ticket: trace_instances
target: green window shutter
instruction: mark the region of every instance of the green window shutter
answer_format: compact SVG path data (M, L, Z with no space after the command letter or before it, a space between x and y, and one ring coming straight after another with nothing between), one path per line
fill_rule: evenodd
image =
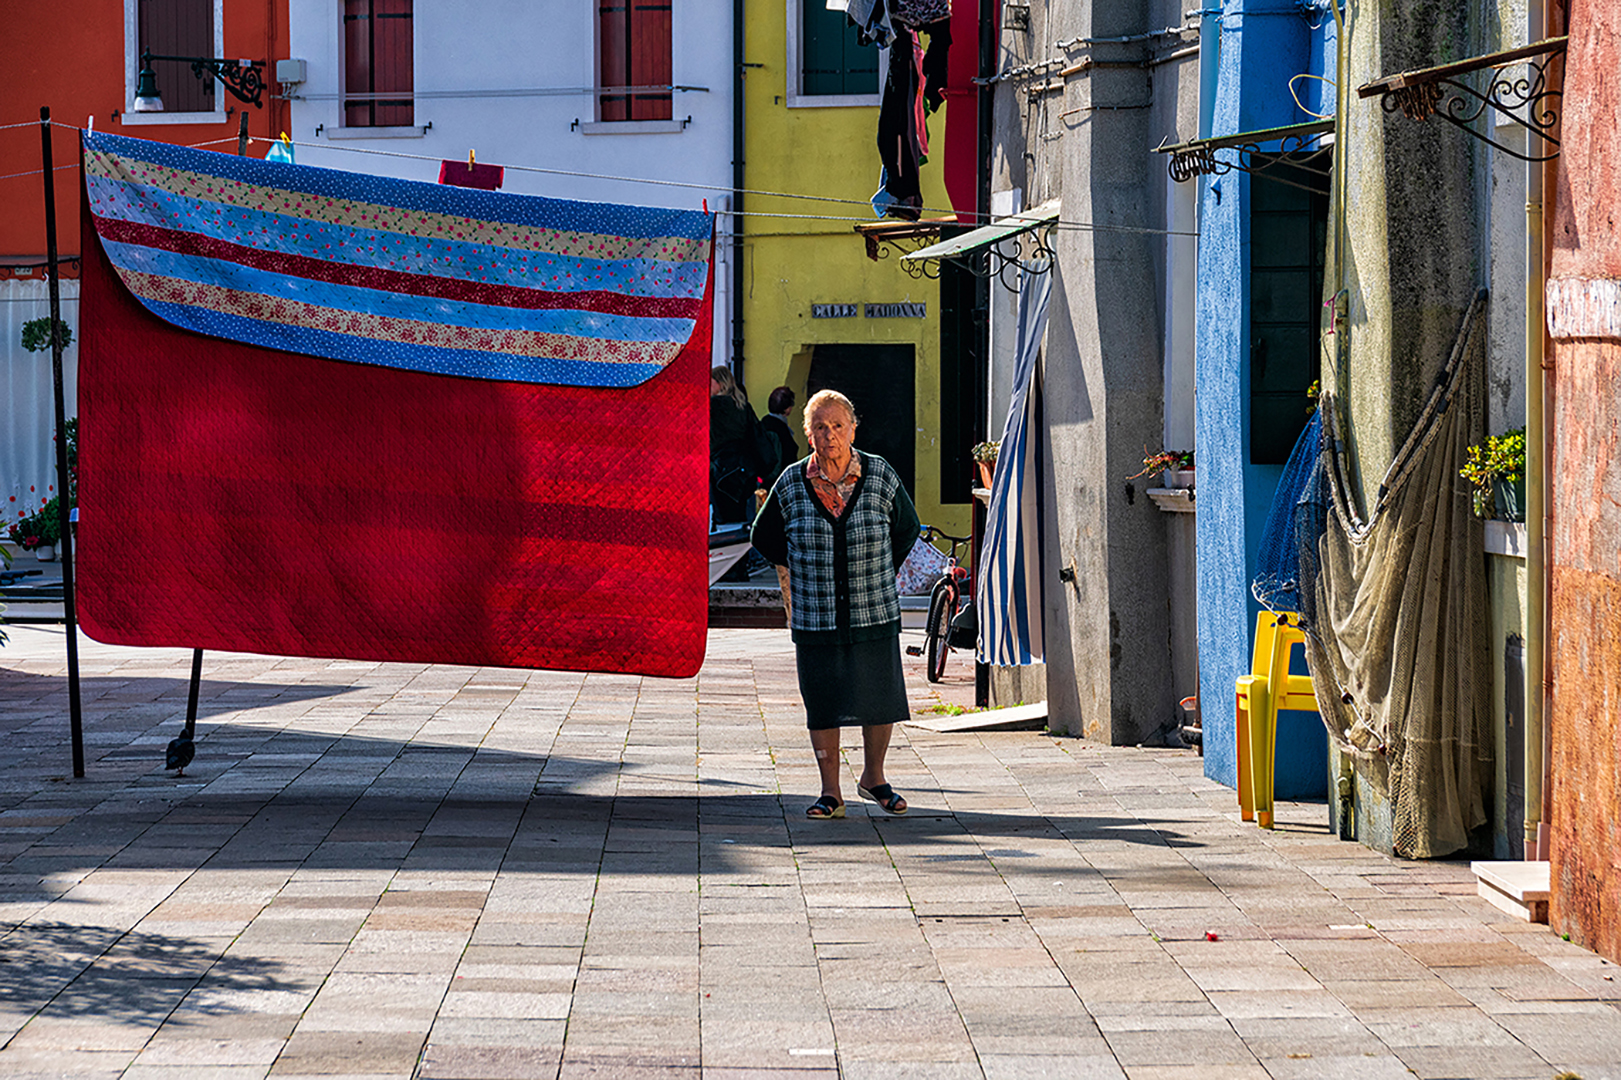
M872 95L878 92L878 49L858 44L854 25L850 24L844 12L826 9L824 0L801 0L801 94L808 96L847 95Z

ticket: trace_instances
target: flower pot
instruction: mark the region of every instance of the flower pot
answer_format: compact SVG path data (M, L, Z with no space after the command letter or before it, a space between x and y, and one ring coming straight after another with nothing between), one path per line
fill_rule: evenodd
M1194 487L1194 469L1167 469L1162 472L1162 483L1165 488L1174 489L1190 489Z
M1514 522L1524 522L1526 505L1525 480L1523 474L1518 480L1510 482L1501 478L1494 479L1493 492L1495 504L1495 517Z
M54 545L47 544L43 544L36 547L34 550L35 555L38 560L44 562L53 562L56 558L56 551Z
M976 461L976 469L979 481L979 486L985 489L991 489L995 462L986 462Z

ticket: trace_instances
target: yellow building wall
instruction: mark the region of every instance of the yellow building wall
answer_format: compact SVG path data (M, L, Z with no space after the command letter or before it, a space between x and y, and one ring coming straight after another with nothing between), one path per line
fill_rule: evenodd
M882 261L869 260L854 223L876 220L868 201L879 186L880 163L876 143L878 107L788 107L787 17L792 8L783 0L750 0L746 7L745 60L762 66L745 69L745 186L750 192L764 190L853 200L844 203L750 195L745 196L742 305L744 318L743 377L756 411L764 413L768 392L779 384L793 387L799 403L789 420L798 434L812 347L817 344L912 344L915 358L916 465L913 495L921 520L962 536L970 529L970 506L940 504L940 347L939 292L936 281L908 276L893 250ZM923 167L924 218L949 214L941 168L945 114L943 109L930 117L931 161ZM812 303L921 303L927 304L927 318L812 318ZM855 402L859 413L881 411L883 402ZM801 217L748 216L761 212Z

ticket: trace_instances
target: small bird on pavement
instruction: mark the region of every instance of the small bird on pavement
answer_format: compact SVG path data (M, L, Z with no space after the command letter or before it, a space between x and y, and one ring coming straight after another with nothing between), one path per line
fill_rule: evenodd
M195 747L190 734L183 733L167 743L166 756L166 769L175 771L176 776L184 776L184 767L192 762L195 754Z

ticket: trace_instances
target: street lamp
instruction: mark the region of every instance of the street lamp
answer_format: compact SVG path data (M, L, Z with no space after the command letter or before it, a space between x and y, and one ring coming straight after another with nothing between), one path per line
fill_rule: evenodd
M201 80L216 78L235 96L243 102L262 108L262 98L265 87L263 61L233 60L209 58L154 55L147 49L142 54L135 99L131 111L140 113L163 112L164 108L151 65L152 60L190 63L194 76Z

